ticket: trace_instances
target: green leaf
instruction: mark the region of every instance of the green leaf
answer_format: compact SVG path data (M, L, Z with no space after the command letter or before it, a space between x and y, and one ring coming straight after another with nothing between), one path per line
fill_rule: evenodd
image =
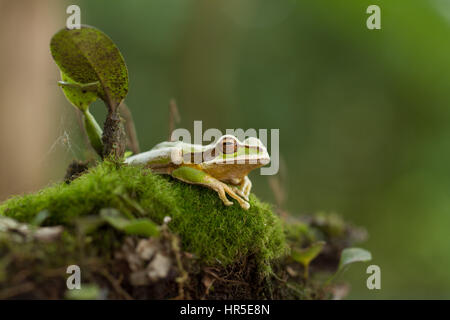
M99 85L98 81L93 83L83 84L77 82L73 80L68 76L61 72L62 81L58 83L61 87L68 101L70 102L82 112L84 116L84 124L90 143L100 157L103 153L102 130L96 120L89 111L89 107L91 103L97 100L98 96L98 91Z
M45 210L40 211L33 219L31 223L31 224L35 226L39 226L48 218L50 214L48 210L44 209Z
M319 255L323 248L326 242L322 241L318 241L318 242L313 243L310 247L302 249L297 249L293 248L291 254L292 259L302 264L304 268L304 278L308 280L309 274L309 265L311 262L313 260Z
M370 252L364 249L360 248L347 248L342 251L340 260L337 271L324 283L327 285L333 281L343 270L351 264L358 262L366 262L371 261L372 257Z
M340 260L337 273L338 272L340 271L344 268L349 265L356 262L365 262L369 261L373 258L372 257L370 252L364 249L358 248L347 248L342 251Z
M134 219L128 219L123 216L118 210L111 208L101 210L100 214L103 219L113 227L130 235L135 235L148 237L155 236L159 236L159 229L157 225L151 220L146 218Z
M325 244L325 242L323 241L319 241L314 243L309 247L304 249L296 249L294 248L291 253L291 257L296 261L300 263L304 266L308 266L312 260L313 260L319 255L323 248Z
M98 29L88 26L82 26L82 29L63 29L58 32L52 37L50 45L51 52L53 57L63 74L77 83L85 85L97 82L100 84L97 94L107 104L111 111L115 111L120 103L126 97L128 90L128 73L126 65L122 55L111 39Z
M123 230L128 224L129 220L124 217L123 216L117 209L111 208L105 208L107 209L102 209L100 212L100 216L108 223L115 228L119 230Z
M80 83L73 80L68 76L61 71L61 79L63 80L58 83L62 90L68 101L83 112L87 111L91 103L92 103L98 99L98 82L91 83L85 84Z
M154 236L158 236L159 234L159 230L157 225L148 219L144 218L140 218L140 219L131 220L124 228L124 232L130 235L138 235L148 237Z

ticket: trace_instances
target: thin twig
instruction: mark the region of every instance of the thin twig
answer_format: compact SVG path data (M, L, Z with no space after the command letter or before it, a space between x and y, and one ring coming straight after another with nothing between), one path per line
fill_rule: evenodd
M172 98L169 103L169 134L168 141L172 141L171 138L172 134L175 129L177 123L178 124L180 121L180 117L178 109L176 102L174 98Z
M104 276L111 284L116 292L124 298L124 299L129 300L134 300L132 296L121 287L119 282L106 270L105 269L101 269L100 272L100 274Z
M248 285L250 284L236 280L230 280L222 278L211 271L210 271L207 269L204 270L204 271L209 274L211 275L218 280L224 282L232 283L238 285L250 286Z
M187 272L184 270L183 266L180 252L181 250L178 242L178 238L175 236L171 235L172 239L171 240L171 245L176 257L177 265L180 275L176 280L176 281L179 285L179 293L177 298L180 299L184 299L185 295L184 288L184 283L188 281L189 277Z
M119 111L121 116L124 118L125 122L125 128L127 136L127 144L131 151L135 154L141 153L140 152L139 144L138 140L134 122L131 112L125 103L126 102L122 102L119 107Z

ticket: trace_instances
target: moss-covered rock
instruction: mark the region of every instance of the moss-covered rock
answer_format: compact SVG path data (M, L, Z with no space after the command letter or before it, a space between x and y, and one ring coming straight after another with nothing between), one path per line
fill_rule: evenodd
M226 265L246 255L255 255L265 268L270 260L281 257L286 251L286 245L280 221L272 212L267 204L263 204L254 195L250 197L251 208L246 212L237 205L225 207L214 191L202 187L186 184L164 176L152 174L149 169L132 166L121 166L117 168L115 164L110 162L103 162L69 184L59 183L33 194L12 198L0 205L0 213L23 222L31 222L40 211L47 210L50 214L45 224L54 225L61 224L65 225L73 223L76 217L96 214L103 208L114 208L135 216L145 216L160 224L166 216L171 217L170 229L183 239L183 249L197 255L205 262Z
M354 229L335 215L322 214L312 217L282 221L267 204L260 202L254 195L250 196L250 208L247 212L237 204L226 208L214 191L198 186L186 184L167 176L153 175L149 169L103 161L69 183L57 183L33 194L13 197L0 205L0 214L17 220L0 220L0 297L16 296L17 288L25 288L26 298L74 297L66 292L65 281L66 277L65 268L71 264L78 264L83 270L83 281L91 290L106 298L148 298L271 299L323 299L331 294L315 277L316 271L332 271L336 266L340 251L355 240ZM324 251L311 265L311 276L306 280L303 266L291 258L291 251L299 252L318 241L326 241ZM56 241L42 241L42 234L48 238L54 231L40 227L57 226L63 228ZM19 278L14 275L19 271L27 276ZM109 288L106 293L99 288Z

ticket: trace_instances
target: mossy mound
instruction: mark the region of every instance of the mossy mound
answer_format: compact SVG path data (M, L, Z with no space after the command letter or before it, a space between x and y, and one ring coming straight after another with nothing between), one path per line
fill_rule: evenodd
M324 286L323 274L335 272L342 249L365 239L365 233L342 220L340 216L333 214L319 214L297 218L289 215L283 220L273 213L269 205L260 202L253 194L250 198L251 208L246 212L237 203L227 208L214 191L198 186L186 184L167 176L155 175L143 167L127 166L104 160L86 171L71 175L76 180L54 184L34 194L13 197L0 205L0 298L46 299L51 298L86 298L85 293L90 298L129 299L324 299L335 296L332 286ZM292 255L312 246L319 241L327 243L310 267L310 277L305 277L305 266ZM83 270L83 291L77 292L68 291L66 285L66 268L74 263Z
M14 197L0 205L0 213L22 222L31 222L40 211L47 210L50 216L45 220L45 225L61 225L70 226L77 217L97 214L102 208L115 208L129 216L146 216L160 225L166 215L172 218L168 228L182 239L182 249L196 255L206 264L220 264L224 266L250 255L256 257L261 271L266 272L270 270L270 261L283 256L287 250L285 239L280 221L267 204L261 203L254 195L250 197L251 208L247 211L240 208L237 203L229 207L225 207L214 191L198 186L186 184L166 176L155 175L149 170L142 167L128 166L120 166L114 163L105 161L92 168L85 174L68 184L59 183L32 194Z

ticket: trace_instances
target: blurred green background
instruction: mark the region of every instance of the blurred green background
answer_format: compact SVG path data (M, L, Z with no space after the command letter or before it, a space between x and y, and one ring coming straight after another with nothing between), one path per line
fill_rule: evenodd
M224 132L226 128L279 128L287 197L286 209L295 215L330 210L340 213L348 220L367 228L371 238L361 246L372 251L374 264L381 266L382 289L371 291L366 288L366 266L354 266L342 277L352 283L350 298L450 298L450 1L399 0L395 1L357 0L304 1L284 0L184 0L72 1L64 3L47 0L48 6L58 6L57 23L61 28L65 24L67 4L79 4L82 23L96 26L110 36L123 53L129 69L130 89L126 101L134 115L141 149L148 149L168 136L168 101L176 98L182 120L178 126L192 130L194 120L203 120L203 129L218 128ZM64 113L64 126L71 125L69 132L75 152L65 152L68 144L58 143L58 171L48 175L53 179L60 179L66 165L76 155L83 158L83 143L74 119L75 111L58 91L56 112ZM252 174L255 193L266 201L275 202L267 177L261 177L256 172ZM368 30L366 9L371 3L381 6L381 30ZM91 109L100 120L104 118L105 109L100 102ZM57 82L57 67L47 81ZM53 131L55 140L61 134L60 128Z

